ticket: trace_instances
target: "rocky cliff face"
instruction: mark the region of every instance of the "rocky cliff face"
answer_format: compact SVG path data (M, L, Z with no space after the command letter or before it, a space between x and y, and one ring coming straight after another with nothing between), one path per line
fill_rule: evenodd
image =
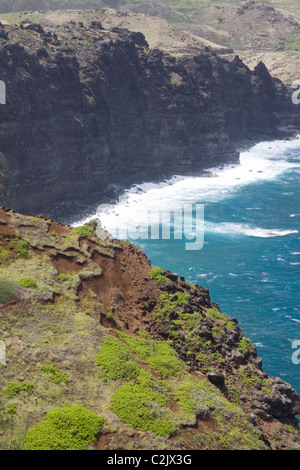
M139 247L119 240L97 238L94 223L73 229L58 224L47 218L22 215L0 207L0 339L6 345L6 363L0 362L0 449L84 449L89 445L97 449L172 449L248 450L259 449L298 449L300 441L295 415L299 413L299 397L289 384L278 378L269 377L262 369L262 362L250 340L245 338L235 318L226 317L212 301L207 290L163 269L153 266ZM74 412L76 416L76 436L69 434Z
M1 79L7 84L7 105L1 106L0 123L0 166L4 174L2 199L7 206L27 212L50 210L50 206L63 201L71 207L74 201L95 202L109 195L109 184L124 184L176 174L195 174L210 166L238 160L237 143L247 139L278 135L278 128L282 123L279 113L284 104L286 112L291 112L290 99L280 82L272 79L262 63L252 72L237 58L230 63L208 50L201 51L193 58L177 59L158 50L150 50L142 34L116 28L110 31L104 30L99 22L93 20L88 28L79 22L43 28L39 25L1 25L0 51Z

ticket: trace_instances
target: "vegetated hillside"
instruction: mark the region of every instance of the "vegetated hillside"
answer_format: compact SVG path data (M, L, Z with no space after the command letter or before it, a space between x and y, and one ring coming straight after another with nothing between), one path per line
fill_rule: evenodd
M112 7L124 12L144 13L159 18L163 18L181 29L200 36L203 41L208 40L243 53L243 60L252 67L260 60L264 61L274 76L278 77L289 85L298 78L298 72L300 64L299 53L299 21L300 8L298 0L276 0L256 1L252 0L244 1L239 0L233 1L183 0L160 2L149 0L141 0L137 2L122 0L108 1L78 0L67 0L63 2L57 2L53 0L46 0L37 2L25 0L17 0L2 4L0 8L0 14L7 13L3 18L14 21L25 16L14 13L23 10L41 10L30 14L35 20L45 15L48 10L63 9L93 8ZM6 12L14 12L10 15Z
M33 16L33 20L39 19L55 10L60 10L62 17L68 16L70 9L88 9L110 7L120 11L132 11L136 13L144 13L170 21L189 31L193 31L199 36L227 47L234 47L240 50L244 49L259 50L281 50L287 48L291 50L297 49L299 42L297 36L299 32L299 18L295 15L281 9L276 8L280 2L274 3L249 0L231 2L227 1L219 2L197 0L193 1L181 0L177 2L158 3L160 2L143 1L130 3L125 1L81 1L56 2L52 0L37 4L30 7L28 2L10 7L7 11L13 11L12 15L4 15L3 18L17 21L20 17L24 19L25 13L15 13L28 10L27 17ZM64 8L69 10L63 13ZM2 11L6 7L2 6Z
M32 11L45 10L50 10L74 8L97 8L101 2L101 0L35 0L4 0L1 2L0 11L1 13L14 12L29 10ZM114 3L116 5L119 3L118 0L107 0L107 3L110 3L112 7Z
M58 25L62 25L67 22L77 22L81 21L84 25L89 26L92 17L101 22L103 28L108 29L115 27L126 28L131 31L143 33L148 44L151 49L158 49L176 56L188 55L192 55L196 54L205 47L209 47L219 54L224 54L233 53L232 49L222 46L178 28L165 20L161 18L148 15L129 12L123 12L110 8L104 8L96 10L59 10L51 12L37 13L40 22L43 26ZM23 12L19 14L18 22L29 20L37 14L35 13L25 13Z
M290 86L299 77L300 57L300 42L299 38L300 24L300 18L284 11L275 9L271 6L252 1L236 3L209 5L195 11L184 10L180 19L176 17L172 18L162 12L162 17L167 18L171 23L167 22L158 16L151 16L143 14L135 14L127 11L127 7L120 7L123 11L118 11L110 9L103 9L98 12L98 16L104 27L120 27L142 32L151 48L158 48L174 55L193 54L197 47L210 46L220 55L226 55L230 59L237 53L252 70L260 61L264 62L271 74ZM66 21L78 21L79 17L84 21L86 14L82 11L74 10L37 13L22 13L14 19L34 18L36 14L42 23L48 23L61 24ZM86 13L88 20L91 13Z
M135 9L144 13L161 11L160 16L166 15L168 11L170 15L177 13L178 16L187 13L199 10L204 10L214 4L224 4L231 5L236 3L240 3L245 0L179 0L175 1L169 0L163 2L148 0L139 0L139 2L132 2L124 0L3 0L0 7L0 13L15 12L29 10L33 11L44 10L71 9L79 9L96 8L104 6L115 8L123 8L131 4L132 10ZM256 3L273 6L277 8L285 10L291 13L300 14L300 8L298 0L257 0Z
M43 216L26 216L0 208L0 340L6 343L6 364L0 364L0 449L7 449L195 449L299 449L299 433L295 416L300 411L298 394L288 384L263 372L262 363L251 341L244 336L235 318L226 317L212 301L207 290L163 269L153 266L139 247L127 242L97 236L96 221L79 228L64 227Z
M284 135L281 131L297 124L298 108L291 103L290 92L277 80L273 80L262 62L252 72L237 58L230 61L221 58L210 49L198 49L198 53L177 58L157 49L149 49L143 34L118 28L104 29L99 21L99 12L91 11L88 17L83 13L85 23L72 21L61 25L42 26L34 24L0 26L0 51L1 79L7 83L7 104L1 107L0 124L0 169L4 173L2 203L23 212L41 211L51 215L60 213L52 208L59 202L68 203L71 211L78 213L78 203L90 204L114 195L110 184L127 185L141 181L170 176L174 174L196 174L211 166L238 160L237 146L246 139L272 138Z
M250 0L233 4L218 4L210 6L198 12L191 14L188 24L184 28L202 37L222 45L233 48L251 68L260 60L264 61L271 73L290 85L298 78L298 74L300 62L300 43L299 39L300 25L300 18L293 14L275 8L271 5Z

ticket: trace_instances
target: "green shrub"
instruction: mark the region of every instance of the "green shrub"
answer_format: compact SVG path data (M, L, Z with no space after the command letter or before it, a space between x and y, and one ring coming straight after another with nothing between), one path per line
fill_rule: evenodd
M208 310L208 314L213 318L217 320L219 320L226 321L227 319L226 315L222 313L216 308L211 308L209 309Z
M247 391L250 389L256 389L260 390L265 394L270 394L272 391L272 383L270 379L264 378L262 378L254 374L255 373L252 374L245 370L241 370L241 377L243 386L245 387Z
M10 300L18 298L17 289L17 287L15 283L6 279L0 279L0 303L5 303L9 301Z
M27 288L37 289L38 288L36 283L32 278L28 277L24 278L21 278L19 281L19 283L22 287Z
M184 305L188 303L189 298L189 294L188 294L181 292L177 292L177 302Z
M120 338L126 341L133 352L139 356L142 360L146 362L149 367L154 370L160 372L163 378L178 376L183 369L184 365L182 361L178 357L175 351L171 347L169 342L163 341L157 341L149 339L137 338L130 337L124 333L119 333Z
M93 222L88 222L90 223L85 224L82 226L77 227L74 229L77 234L81 237L83 238L86 237L95 236L96 234L96 230Z
M162 294L159 299L160 305L158 309L154 312L153 317L159 321L167 318L172 310L176 311L179 315L185 309L180 305L184 305L188 302L189 294L178 292L173 296L172 301L170 294L166 293Z
M15 405L8 405L6 410L7 412L10 416L14 416L17 412Z
M12 398L16 396L22 392L26 392L30 393L32 392L34 388L34 384L29 382L21 382L19 383L15 382L11 382L5 386L3 390L3 394L8 398Z
M136 384L128 383L119 387L113 395L111 402L113 411L124 423L128 425L144 431L149 431L167 437L175 432L176 426L174 423L174 417L171 411L165 407L165 399L164 395L147 387Z
M108 319L112 319L114 317L114 313L111 311L113 310L109 310L106 314L106 318Z
M249 352L250 348L254 346L253 345L250 339L244 337L241 341L238 342L238 346L242 353L245 354L248 352Z
M89 444L95 442L96 436L103 426L105 419L80 405L73 405L75 406L54 409L46 414L45 418L39 423L29 429L26 435L23 447L24 450L86 450Z
M164 276L164 271L162 268L158 267L153 267L150 272L149 274L149 278L154 279L156 280L159 285L162 284L168 284L171 282L168 278Z
M28 243L24 240L19 237L14 238L9 244L10 247L16 252L17 252L22 259L29 259L29 249L30 247Z
M12 254L7 251L2 247L0 247L0 265L3 264L1 265L7 264L7 262L11 259L12 255Z
M73 279L73 277L69 274L62 273L58 275L59 280L64 282L65 281L69 281Z
M100 378L111 380L131 379L137 376L139 372L139 366L133 359L130 349L118 339L113 337L108 337L102 344L101 348L96 356L97 363L101 368L102 370L99 374Z
M43 363L41 369L43 372L49 374L52 381L57 384L64 383L66 383L69 379L68 375L61 371L57 365L56 364L48 363Z

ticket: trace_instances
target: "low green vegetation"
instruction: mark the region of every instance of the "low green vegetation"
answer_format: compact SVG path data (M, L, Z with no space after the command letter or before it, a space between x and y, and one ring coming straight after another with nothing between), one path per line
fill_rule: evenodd
M97 362L101 367L100 377L109 380L118 380L127 381L114 392L111 402L112 411L125 423L143 431L150 431L166 437L174 433L177 428L176 419L172 412L168 409L167 404L171 400L170 389L167 382L158 379L145 369L148 367L154 371L158 371L164 378L177 376L183 369L183 364L179 359L168 343L160 342L144 338L133 338L121 332L118 332L120 339L113 337L106 338L97 356Z
M33 279L29 277L27 277L19 279L19 283L22 287L27 288L37 289L38 287L36 283Z
M158 267L153 267L150 272L149 274L149 278L154 279L156 280L158 285L163 284L170 284L171 281L165 276L164 275L164 271L162 268Z
M207 310L210 317L216 320L221 320L226 321L227 319L226 315L222 313L216 308L211 308Z
M86 450L89 444L95 442L97 435L103 426L105 419L93 412L79 405L62 408L57 408L47 413L42 421L28 430L23 447L24 450Z
M112 337L107 337L103 343L96 357L97 363L101 368L101 372L99 374L100 378L111 380L119 380L126 379L130 380L138 375L140 369L137 363L133 360L130 348L116 338Z
M156 320L161 321L169 317L172 312L176 314L180 314L184 311L184 307L187 303L189 298L188 294L180 292L175 293L177 294L172 295L165 293L160 296L159 303L159 307L155 311L153 315Z
M157 341L149 339L139 338L134 338L125 334L126 333L119 332L119 337L127 343L131 350L153 370L159 372L163 378L178 376L182 371L184 367L184 363L179 359L174 349L172 349L170 341Z
M108 319L112 319L114 316L114 314L112 310L109 310L106 314L106 318Z
M3 390L3 394L8 398L13 398L18 395L22 392L32 393L34 388L34 384L29 382L11 382L6 385Z
M47 373L50 377L51 381L57 384L66 383L69 379L68 375L61 371L57 365L56 364L48 363L43 363L41 367L42 372Z
M167 437L175 433L176 427L173 414L166 407L167 397L159 391L154 391L151 387L139 384L128 383L119 387L112 397L111 403L113 412L126 424L144 431L150 431L163 436Z
M17 287L15 283L9 280L2 278L0 278L0 303L5 303L13 299L17 299L18 297Z
M58 276L59 280L63 282L65 281L69 281L73 280L73 276L69 274L61 273Z
M0 265L4 265L8 263L11 259L12 257L11 253L10 253L2 247L0 247Z
M104 256L111 257L109 258L113 258L115 257L115 253L113 249L110 249L106 247L102 246L98 246L93 249L93 252L96 252Z
M29 251L30 247L28 243L26 241L19 237L16 237L16 238L10 241L9 243L9 247L13 249L15 252L19 254L20 258L25 259L29 259Z
M271 381L269 379L265 378L259 377L255 371L250 372L242 369L240 373L241 378L243 386L247 392L251 389L257 389L261 391L262 393L266 394L270 394L272 391L271 385Z
M242 353L245 354L249 352L250 348L252 348L254 347L250 339L244 337L241 341L238 342L238 346Z
M82 226L76 227L74 230L76 234L83 238L85 237L89 238L87 237L95 236L96 234L96 230L93 222L88 222L90 223L87 223Z

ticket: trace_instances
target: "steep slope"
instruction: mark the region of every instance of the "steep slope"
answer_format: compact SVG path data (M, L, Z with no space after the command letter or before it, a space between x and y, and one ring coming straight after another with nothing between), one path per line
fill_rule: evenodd
M262 370L262 364L251 341L244 337L236 319L226 317L211 300L208 291L160 268L153 267L139 247L119 240L97 238L95 222L75 229L57 224L45 217L24 216L3 208L0 212L0 339L6 344L6 364L0 364L0 449L76 448L117 449L286 449L299 448L299 433L294 415L300 411L298 394L281 379L269 377ZM76 413L77 439L64 426L65 420L72 422ZM78 435L80 422L85 430L84 438Z
M118 28L104 30L97 18L98 13L92 12L90 25L73 22L45 27L33 24L2 26L0 44L1 79L7 83L7 104L1 107L0 126L0 162L4 188L3 203L20 211L42 211L52 215L54 204L68 202L70 212L78 212L78 207L73 204L97 202L114 194L109 185L124 184L179 174L194 174L214 165L238 160L237 145L246 139L280 136L282 128L293 126L298 109L292 105L290 95L278 80L273 80L262 63L251 72L238 58L231 61L222 60L213 51L200 49L197 55L176 58L156 49L149 49L143 34Z

